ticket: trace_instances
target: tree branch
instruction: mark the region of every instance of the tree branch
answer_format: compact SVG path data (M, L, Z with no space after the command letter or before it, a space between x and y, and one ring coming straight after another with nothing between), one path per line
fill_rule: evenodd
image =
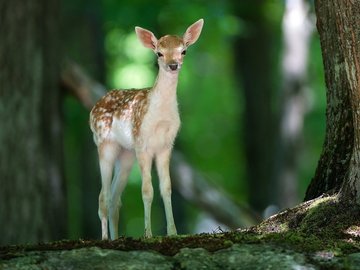
M202 176L200 172L191 167L191 164L187 163L183 155L178 151L174 151L172 157L171 165L172 181L178 192L188 201L189 201L212 216L216 220L221 223L226 225L230 228L234 229L239 227L243 228L251 226L260 222L261 218L247 207L240 205L234 201L218 187L208 181Z
M95 105L96 101L106 94L106 88L101 84L97 82L92 79L84 72L80 66L75 63L68 60L63 64L60 76L61 78L61 83L71 94L77 98L84 107L90 110Z
M212 216L217 221L233 229L241 227L242 228L256 224L260 221L260 217L258 216L248 208L237 203L230 198L218 187L206 180L199 172L195 170L186 162L184 156L177 151L173 151L171 165L172 181L175 189L180 193L183 198L192 203ZM93 80L75 63L68 61L63 66L61 73L61 82L65 89L78 99L83 106L90 110L98 99L106 93L106 88L99 83Z

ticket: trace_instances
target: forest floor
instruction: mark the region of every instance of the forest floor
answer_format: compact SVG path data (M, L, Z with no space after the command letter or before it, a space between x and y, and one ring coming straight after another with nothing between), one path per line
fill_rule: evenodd
M302 269L360 269L360 206L340 203L336 197L324 196L317 199L306 202L294 208L286 210L249 229L211 234L183 235L172 237L156 237L148 239L138 239L122 237L114 241L79 240L75 241L66 240L35 245L24 245L0 247L0 269L42 269L116 269L122 265L126 269L197 269L201 268L210 269L291 269L298 267Z

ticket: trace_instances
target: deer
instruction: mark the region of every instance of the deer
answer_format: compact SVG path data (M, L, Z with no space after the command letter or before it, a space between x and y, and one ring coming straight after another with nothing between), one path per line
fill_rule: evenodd
M171 182L169 168L171 155L174 142L180 127L180 120L177 99L177 89L179 72L182 66L184 57L189 46L195 43L198 39L202 30L204 20L200 19L187 28L183 36L167 35L157 39L151 31L137 26L135 30L137 37L144 47L151 49L156 55L159 69L157 77L153 86L141 89L113 90L104 95L95 105L90 112L90 126L98 152L101 180L101 188L98 201L98 213L101 223L102 239L107 240L110 232L111 241L118 238L119 211L122 205L121 196L127 183L130 172L136 159L139 165L142 179L141 187L144 210L144 236L148 238L152 237L151 220L151 207L153 199L153 189L151 177L152 162L155 161L159 180L160 192L164 205L166 219L167 233L168 237L177 234L173 215L171 197Z

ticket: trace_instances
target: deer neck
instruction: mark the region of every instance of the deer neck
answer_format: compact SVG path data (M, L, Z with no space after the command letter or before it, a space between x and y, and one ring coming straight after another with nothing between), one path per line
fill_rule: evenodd
M154 95L160 95L162 100L170 102L176 102L176 92L178 81L178 72L176 73L172 73L164 71L162 68L159 68L159 73L154 85L153 90Z

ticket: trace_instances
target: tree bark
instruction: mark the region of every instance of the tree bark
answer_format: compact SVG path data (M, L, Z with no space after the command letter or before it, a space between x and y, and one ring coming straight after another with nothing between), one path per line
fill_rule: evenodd
M0 1L0 30L1 34L0 51L0 120L1 124L0 137L1 148L0 153L0 227L5 231L0 238L0 244L9 244L42 241L64 237L65 226L64 197L62 182L62 144L60 110L60 92L58 88L58 58L57 25L58 19L57 12L59 8L57 0L31 0L27 1Z
M69 225L68 230L70 239L75 239L79 237L86 238L95 239L99 237L99 220L97 212L93 210L98 208L98 195L101 185L97 153L89 128L88 123L89 112L79 103L71 97L65 98L64 125L64 135L65 145L64 149L65 171L65 175L67 182L67 194L69 199L69 203L77 201L76 204L69 205L68 210L68 219ZM103 12L101 0L87 1L62 0L62 5L61 22L62 44L66 50L66 56L80 63L85 67L92 77L101 82L105 82L105 51L104 47L105 41L105 35L103 27Z
M325 74L327 100L326 123L326 134L323 149L315 175L306 193L305 200L312 199L324 193L336 193L340 191L340 197L347 200L355 200L359 203L360 197L360 83L360 0L317 0L315 4L317 19L317 26L320 36Z

